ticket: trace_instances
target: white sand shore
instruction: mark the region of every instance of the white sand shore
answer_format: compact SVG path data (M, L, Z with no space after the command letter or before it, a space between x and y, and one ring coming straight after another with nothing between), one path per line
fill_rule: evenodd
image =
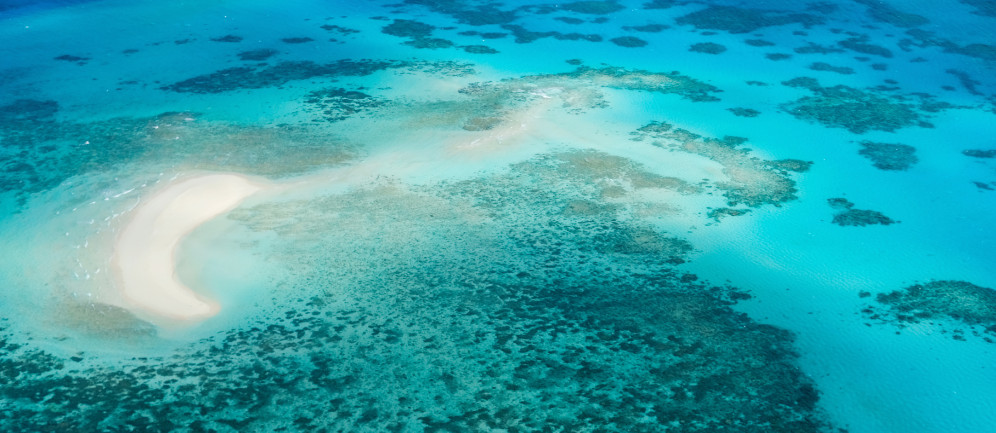
M113 265L118 274L125 298L130 305L147 312L178 319L202 319L216 314L220 308L216 303L197 294L178 280L175 268L175 252L180 240L201 224L234 208L246 198L260 190L261 186L242 176L230 174L208 174L179 180L153 196L139 207L116 241Z

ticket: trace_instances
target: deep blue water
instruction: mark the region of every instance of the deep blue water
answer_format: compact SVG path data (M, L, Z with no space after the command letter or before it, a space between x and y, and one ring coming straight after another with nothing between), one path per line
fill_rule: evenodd
M585 1L562 3L420 0L373 2L255 0L204 2L102 1L0 2L0 373L0 431L635 432L987 432L996 424L996 301L994 263L996 199L996 4L988 0L900 1ZM172 184L212 172L246 175L267 187L181 239L174 254L176 279L221 307L206 320L175 321L124 296L115 241L140 207Z

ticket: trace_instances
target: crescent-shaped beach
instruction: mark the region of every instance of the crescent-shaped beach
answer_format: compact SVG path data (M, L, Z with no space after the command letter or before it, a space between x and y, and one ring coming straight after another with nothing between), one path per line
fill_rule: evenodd
M122 230L116 242L113 266L117 272L123 295L130 306L151 314L178 319L203 319L216 314L219 309L217 303L198 294L179 280L175 267L175 257L177 246L182 239L200 225L234 208L246 198L260 190L261 186L243 176L231 174L208 174L178 180L157 193L137 208L132 218Z

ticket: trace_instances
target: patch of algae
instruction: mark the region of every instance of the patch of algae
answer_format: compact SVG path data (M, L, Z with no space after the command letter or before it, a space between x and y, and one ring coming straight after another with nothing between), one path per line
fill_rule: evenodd
M756 207L768 204L776 206L796 198L795 182L789 177L789 172L806 172L812 162L791 159L779 160L765 160L751 155L750 150L740 147L748 139L740 137L726 137L719 139L704 137L664 122L653 122L634 131L632 141L650 141L656 146L703 156L721 164L727 180L716 183L716 187L723 191L729 206L745 205L751 207ZM710 216L716 218L722 216L741 215L746 212L729 209Z
M278 201L234 210L229 217L250 232L267 237L266 259L287 270L272 282L279 295L271 312L169 356L137 358L106 367L87 353L65 359L26 346L0 331L0 422L3 431L98 431L110 426L139 431L349 431L353 432L512 431L826 432L830 430L812 382L797 366L790 332L752 321L730 305L750 295L731 287L712 286L677 268L693 251L690 243L630 214L627 202L611 198L643 187L695 191L693 185L651 174L639 164L591 150L540 156L480 178L412 187L390 181L329 195L285 196Z
M986 342L993 343L996 336L996 290L976 285L965 281L947 280L940 280L910 286L903 289L877 295L876 300L885 310L868 305L863 311L870 319L903 327L912 324L939 321L957 322L972 328L971 332L974 336L983 338ZM955 339L964 340L965 330L959 327L954 329L952 335Z

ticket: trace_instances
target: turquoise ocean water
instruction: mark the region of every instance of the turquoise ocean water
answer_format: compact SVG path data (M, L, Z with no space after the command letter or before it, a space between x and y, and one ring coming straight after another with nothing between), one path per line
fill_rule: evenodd
M343 1L0 1L0 431L351 432L996 432L996 85L996 3L985 0L720 1L628 0L555 3L457 0ZM218 316L182 323L129 306L114 272L114 240L139 205L173 181L213 172L245 174L273 185L185 236L176 253L177 275L183 283L222 306Z

